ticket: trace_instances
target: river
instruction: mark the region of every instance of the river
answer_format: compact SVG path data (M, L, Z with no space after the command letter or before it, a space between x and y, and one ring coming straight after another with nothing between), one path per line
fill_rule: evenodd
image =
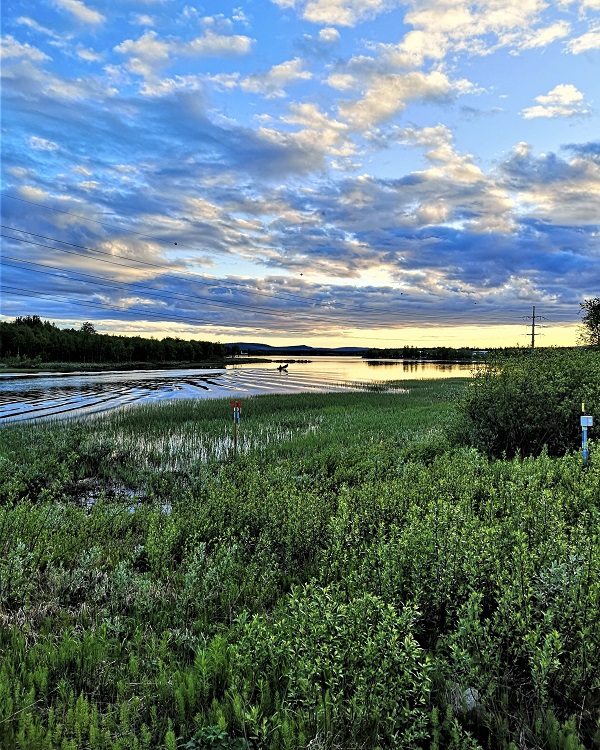
M469 376L472 364L446 364L422 361L367 360L357 357L313 357L307 361L290 361L286 370L279 371L277 363L241 363L217 369L146 370L101 372L15 374L11 373L0 374L0 424L28 419L87 415L130 404L142 404L165 399L229 397L235 399L261 394L350 390L371 384L394 380L427 379Z

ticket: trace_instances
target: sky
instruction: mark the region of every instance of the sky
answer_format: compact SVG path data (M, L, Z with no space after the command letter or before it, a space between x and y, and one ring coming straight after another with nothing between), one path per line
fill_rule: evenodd
M1 14L2 236L0 320L35 314L68 328L92 320L98 332L207 340L343 346L529 346L533 322L536 345L575 345L582 300L600 295L600 0L474 0L260 0L201 3L169 0L3 0Z

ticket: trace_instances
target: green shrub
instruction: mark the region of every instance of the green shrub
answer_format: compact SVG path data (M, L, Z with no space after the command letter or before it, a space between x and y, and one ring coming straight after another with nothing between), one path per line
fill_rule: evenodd
M295 587L272 617L256 616L242 628L234 667L236 691L246 701L245 723L252 739L264 740L260 733L271 706L265 699L264 675L270 682L268 694L277 697L275 708L291 717L299 717L306 732L323 737L328 748L334 742L346 747L418 747L429 731L428 704L431 680L431 665L412 633L418 614L412 606L396 607L369 593L350 599L341 587L310 585Z
M474 446L491 456L540 455L545 445L550 456L562 455L571 450L576 449L581 439L580 417L582 401L586 403L586 412L591 413L600 406L600 353L592 350L547 350L538 352L532 357L525 353L502 360L496 359L490 361L477 371L459 405L459 416L453 428L453 438Z

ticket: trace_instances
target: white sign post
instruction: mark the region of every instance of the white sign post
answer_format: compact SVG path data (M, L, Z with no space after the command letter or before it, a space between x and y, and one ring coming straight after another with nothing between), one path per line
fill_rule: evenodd
M593 417L589 415L581 415L580 421L582 429L582 449L583 461L584 465L587 465L589 459L588 438L587 433L588 427L593 427Z

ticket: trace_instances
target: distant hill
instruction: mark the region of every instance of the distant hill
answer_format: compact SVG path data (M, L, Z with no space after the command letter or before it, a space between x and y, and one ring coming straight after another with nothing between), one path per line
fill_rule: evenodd
M255 355L260 354L271 356L292 355L313 356L326 354L333 355L355 355L359 356L365 353L369 349L366 347L313 347L305 345L272 346L267 344L252 342L233 342L224 344L225 348L230 352L233 347L237 346L241 352Z

